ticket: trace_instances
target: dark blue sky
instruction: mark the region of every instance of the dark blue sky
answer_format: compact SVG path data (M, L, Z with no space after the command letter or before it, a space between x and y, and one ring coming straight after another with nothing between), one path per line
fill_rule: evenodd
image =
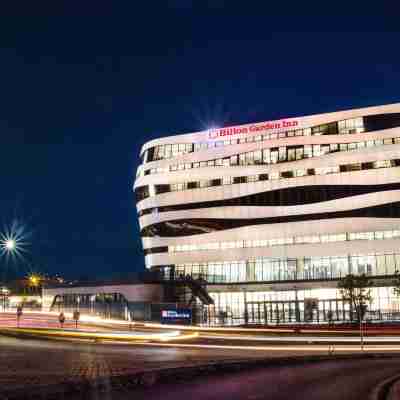
M74 277L86 275L92 278L124 275L144 268L132 187L140 146L147 140L164 135L202 130L207 124L230 125L400 101L399 11L393 5L373 10L353 10L349 1L345 8L330 9L325 1L325 10L308 9L288 3L279 10L271 6L270 2L198 1L126 1L130 6L116 8L111 2L80 2L80 9L73 9L56 2L41 11L37 2L30 2L32 9L5 10L0 18L0 185L0 221L9 225L17 217L32 232L27 262L8 266L9 276L13 270L22 275L29 261L38 270ZM4 274L4 262L0 262Z

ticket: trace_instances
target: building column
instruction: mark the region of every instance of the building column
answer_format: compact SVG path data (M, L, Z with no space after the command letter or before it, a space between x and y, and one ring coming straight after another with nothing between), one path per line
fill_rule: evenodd
M244 317L245 325L249 324L248 323L248 313L247 298L247 294L245 290L243 291L244 299Z
M255 280L255 261L249 262L248 260L246 263L246 281L250 282L254 282Z
M296 280L303 279L304 279L304 259L302 256L301 258L297 258L296 263Z
M300 313L298 297L298 291L296 287L294 288L295 292L295 312L296 322L300 322Z

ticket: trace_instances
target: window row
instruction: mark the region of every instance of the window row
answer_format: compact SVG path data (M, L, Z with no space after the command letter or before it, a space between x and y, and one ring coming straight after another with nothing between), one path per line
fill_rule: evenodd
M366 162L359 162L335 166L301 169L297 169L288 171L274 172L255 175L235 177L226 177L216 178L209 180L204 180L178 183L143 186L136 188L136 201L138 202L146 198L156 195L164 193L204 188L227 185L256 182L261 181L276 180L319 175L324 175L363 170L396 167L400 166L400 159L384 160Z
M193 244L185 244L173 246L168 246L168 252L171 253L210 250L222 250L240 248L248 248L269 247L300 244L307 244L335 242L359 240L377 240L399 238L400 236L400 230L390 230L386 231L375 231L365 232L347 233L320 235L314 235L298 236L282 238L232 241L226 242L217 242Z
M189 169L208 167L221 167L260 165L266 165L294 161L321 156L331 153L348 151L365 148L385 145L400 144L400 138L389 138L385 139L373 140L350 143L317 144L311 145L285 146L273 148L261 149L245 153L238 154L228 157L198 162L194 162L172 165L164 167L149 169L144 172L144 175L148 175L160 173L164 173Z
M145 152L144 157L144 163L163 159L167 159L177 157L177 156L193 152L194 145L191 143L184 143L182 144L169 144L157 146L151 148Z
M196 279L200 277L210 283L253 282L263 282L309 280L339 279L349 274L365 274L369 276L390 276L400 269L400 254L373 254L371 255L357 255L322 257L302 257L290 259L263 257L242 261L211 262L205 263L188 263L175 265L174 272L176 277L189 275ZM164 271L166 279L172 279L170 267Z

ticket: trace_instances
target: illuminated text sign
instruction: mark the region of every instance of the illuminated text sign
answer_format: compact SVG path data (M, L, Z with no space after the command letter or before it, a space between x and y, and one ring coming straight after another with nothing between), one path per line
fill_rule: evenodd
M277 131L287 129L296 129L299 125L299 121L294 119L295 120L282 120L270 122L257 123L253 124L240 126L212 129L208 131L209 138L213 139L221 137L227 137L242 134L246 134L255 133L263 131L271 131L269 130Z

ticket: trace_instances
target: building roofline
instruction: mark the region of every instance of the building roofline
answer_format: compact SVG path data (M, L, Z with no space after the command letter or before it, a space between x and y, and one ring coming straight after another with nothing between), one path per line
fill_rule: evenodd
M400 102L396 103L392 103L380 105L367 106L365 107L350 109L342 109L324 113L304 115L295 115L284 118L264 121L255 121L243 124L226 126L220 128L239 128L251 124L259 124L276 123L280 121L298 119L302 120L324 118L335 117L336 114L351 113L362 111L379 112L393 107L394 106L400 106ZM140 155L142 155L147 149L159 144L164 144L162 142L173 139L176 144L176 137L182 138L182 143L189 143L193 142L194 137L200 134L205 134L210 130L205 130L187 133L180 133L156 138L144 143L141 148Z

